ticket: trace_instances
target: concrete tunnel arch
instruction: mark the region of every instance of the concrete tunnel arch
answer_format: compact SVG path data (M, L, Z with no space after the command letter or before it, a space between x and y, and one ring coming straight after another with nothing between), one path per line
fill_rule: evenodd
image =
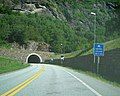
M40 63L44 61L42 59L41 56L36 53L32 53L28 55L26 59L26 63Z

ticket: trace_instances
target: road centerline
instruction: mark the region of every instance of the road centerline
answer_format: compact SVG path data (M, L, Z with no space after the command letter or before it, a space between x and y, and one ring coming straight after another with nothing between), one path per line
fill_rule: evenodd
M2 96L13 96L24 88L34 80L38 78L45 70L45 66L42 67L42 68L31 77L26 80L20 84L13 88L1 95Z

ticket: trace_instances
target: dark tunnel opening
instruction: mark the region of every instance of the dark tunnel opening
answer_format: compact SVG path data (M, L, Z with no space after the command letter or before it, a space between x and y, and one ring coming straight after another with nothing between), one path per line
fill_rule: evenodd
M28 57L28 63L40 63L41 62L40 58L36 55L32 55Z

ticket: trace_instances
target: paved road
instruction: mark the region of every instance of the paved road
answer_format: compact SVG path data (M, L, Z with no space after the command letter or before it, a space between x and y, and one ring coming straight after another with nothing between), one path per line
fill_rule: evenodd
M103 82L91 77L84 74L73 71L73 70L57 66L49 65L33 65L27 68L7 74L0 75L0 96L120 96L120 88L114 87L113 86Z

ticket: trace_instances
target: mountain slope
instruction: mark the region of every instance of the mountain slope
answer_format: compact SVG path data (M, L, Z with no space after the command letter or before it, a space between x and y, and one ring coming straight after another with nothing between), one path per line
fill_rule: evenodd
M49 44L50 46L50 50L52 51L61 53L62 49L63 53L67 52L71 52L77 50L86 50L92 47L93 43L93 39L94 25L96 24L96 28L95 33L97 37L96 40L98 42L105 42L119 37L120 36L119 19L120 14L119 9L119 3L116 3L106 2L103 0L96 2L93 0L84 1L82 0L40 0L22 0L21 5L22 5L20 9L17 10L24 13L25 14L15 13L10 10L15 8L18 4L20 7L20 4L14 0L13 1L10 6L7 5L7 1L3 3L1 1L0 8L2 14L6 13L10 15L5 15L5 17L1 16L1 22L0 20L1 26L1 36L0 40L1 42L6 41L10 43L16 42L20 44L21 45L25 44L29 40L33 40L37 42L44 42ZM95 20L95 16L94 16L89 13L94 12L96 13L96 22L95 24L94 18ZM33 14L32 12L36 12L38 14ZM34 10L42 10L38 12ZM61 46L62 43L65 46ZM26 12L25 10L27 10L27 14ZM16 38L20 38L19 40ZM14 21L16 20L17 22Z

